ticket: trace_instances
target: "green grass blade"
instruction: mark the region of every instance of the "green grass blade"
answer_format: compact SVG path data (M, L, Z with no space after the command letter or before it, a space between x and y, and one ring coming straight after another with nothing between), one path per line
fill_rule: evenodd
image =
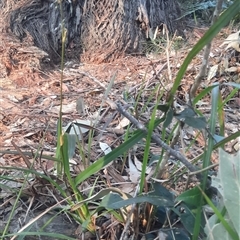
M195 97L193 101L193 105L195 105L204 97L209 93L213 90L212 89L216 87L218 85L216 84L213 85L208 87L203 90Z
M223 107L220 106L224 106L223 104L223 100L221 95L219 91L218 104L217 114L218 116L218 120L220 128L220 135L223 136L224 136L225 126L225 113Z
M5 235L5 237L18 236L46 236L50 238L57 239L74 240L76 240L76 238L72 238L68 236L66 236L62 234L53 233L41 232L20 232L22 233L18 233Z
M231 6L225 11L221 15L215 24L210 27L209 29L193 48L189 53L185 59L177 75L173 86L171 90L170 95L172 97L172 101L173 101L173 97L175 94L187 69L188 65L190 64L192 60L204 47L207 44L217 35L220 30L230 22L233 17L239 13L240 9L240 2L239 0L235 0Z
M28 174L30 173L35 175L46 180L54 186L55 186L57 190L59 190L62 195L62 196L66 198L67 196L65 192L61 186L56 183L58 182L52 179L46 175L42 173L37 172L37 171L24 168L12 167L5 167L1 166L0 169L5 169L11 171L15 170L18 171L25 172L23 173Z
M151 139L154 128L155 119L157 107L158 104L156 104L153 111L149 124L148 132L146 142L146 147L145 145L143 160L141 172L140 187L139 193L141 194L142 193L145 181L145 177L147 166L148 161L150 152Z
M215 132L217 116L217 112L219 95L219 87L217 84L217 87L212 89L212 97L211 108L210 123L209 121L211 135L209 136L208 145L206 149L205 147L205 152L203 156L203 168L205 168L209 166L214 144L214 140L212 136L214 136ZM200 229L201 218L202 214L203 196L201 196L201 201L199 207L197 208L196 221L195 220L193 239L198 239L198 237ZM206 187L207 180L207 176L208 172L206 170L203 174L202 186L203 190L204 191Z
M60 110L59 115L59 117L57 125L57 141L56 158L60 161L56 163L56 167L58 176L62 174L62 158L61 153L62 137L62 114Z
M102 157L95 162L85 170L78 175L75 179L75 184L78 185L89 177L97 172L101 169L103 168L112 161L123 154L127 151L137 143L144 137L145 137L146 133L140 130L137 130L134 135L125 142L108 154ZM160 123L164 121L164 119L159 119L155 121L154 127L158 126Z
M227 97L228 98L224 99L221 105L219 105L219 108L223 108L226 103L240 90L238 88L234 88Z

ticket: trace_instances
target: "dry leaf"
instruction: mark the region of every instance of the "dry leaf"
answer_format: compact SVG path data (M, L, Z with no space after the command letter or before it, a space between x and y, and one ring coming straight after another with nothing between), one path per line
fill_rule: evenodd
M101 149L104 153L106 155L112 151L111 147L107 144L102 142L99 142L100 147Z
M138 182L141 174L133 163L130 157L128 158L129 166L129 177L131 181L131 182L136 183Z
M130 121L125 117L124 117L115 128L116 129L123 129L125 127L129 125Z
M228 44L228 46L224 49L226 50L231 47L235 49L236 51L240 52L240 31L237 32L232 34L231 34L226 38L228 39L225 39L223 44L220 45L221 48L224 45Z
M212 78L214 78L215 77L218 70L218 65L213 65L215 66L212 66L209 70L207 78L208 83Z
M134 162L137 169L141 172L142 170L142 161L141 163L135 155L134 157ZM147 174L149 174L151 172L152 168L152 166L148 167L147 166L146 173Z

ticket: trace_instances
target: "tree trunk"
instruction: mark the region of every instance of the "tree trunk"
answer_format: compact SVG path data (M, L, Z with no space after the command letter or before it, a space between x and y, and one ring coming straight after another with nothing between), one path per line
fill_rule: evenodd
M66 45L69 48L66 51L67 56L74 56L79 58L81 52L81 57L86 61L92 61L96 62L111 61L127 53L142 53L143 43L154 32L156 28L165 24L172 35L177 30L182 35L182 27L181 22L177 20L180 16L180 9L176 0L62 0L62 9L56 0L10 0L5 3L5 0L0 0L0 13L5 11L5 23L9 21L10 25L5 24L4 29L10 28L13 33L23 42L30 35L35 45L47 52L52 60L56 62L59 61L61 53L62 31L62 25L67 30ZM0 21L0 28L3 28L2 24Z

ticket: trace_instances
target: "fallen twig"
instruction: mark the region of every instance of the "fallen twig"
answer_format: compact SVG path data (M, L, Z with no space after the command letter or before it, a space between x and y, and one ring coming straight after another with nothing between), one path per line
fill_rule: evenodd
M157 134L153 133L152 136L153 141L166 150L168 154L173 156L180 161L188 168L190 172L197 172L196 176L197 176L200 181L202 178L202 174L196 171L200 170L198 169L187 160L182 154L177 151L173 149L163 141L159 138ZM123 115L140 130L144 131L147 135L148 131L147 128L142 124L127 111L118 103L117 104L117 108L119 112Z

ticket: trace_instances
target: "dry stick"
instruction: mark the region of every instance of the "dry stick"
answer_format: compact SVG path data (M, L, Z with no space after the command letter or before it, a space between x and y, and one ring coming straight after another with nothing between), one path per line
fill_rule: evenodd
M33 165L28 159L24 153L23 155L23 153L19 147L13 142L15 141L11 141L12 144L15 148L19 154L23 159L25 163L30 170L32 169L35 170Z
M191 100L195 97L196 93L196 92L198 88L201 83L201 82L205 75L208 63L209 56L211 48L211 42L207 44L204 51L202 64L200 70L199 74L196 77L190 91L190 100ZM220 13L222 8L223 0L218 0L217 3L213 16L211 25L213 25L216 21L219 16Z
M219 163L214 163L216 164L213 164L205 168L199 170L195 172L191 172L189 175L189 176L199 173L206 171L215 167L219 165Z
M197 170L199 171L189 173L186 184L185 189L186 192L188 185L190 181L191 176L197 174L197 173L201 173L208 170L213 168L219 165L219 163L218 163L211 165L203 169Z
M191 172L195 172L199 170L193 165L181 154L177 151L173 149L158 137L158 135L154 133L153 132L151 137L154 141L156 143L167 151L167 155L168 154L173 156L184 164L190 171ZM148 132L148 131L144 125L142 124L128 112L118 103L117 104L117 108L120 113L124 116L140 130L141 130L147 134ZM202 175L201 173L197 173L197 176L200 181L202 179Z

